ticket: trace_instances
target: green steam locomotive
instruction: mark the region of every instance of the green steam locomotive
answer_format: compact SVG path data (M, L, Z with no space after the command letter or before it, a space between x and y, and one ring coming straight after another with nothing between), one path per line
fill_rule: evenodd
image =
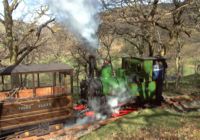
M143 58L135 57L126 57L122 58L122 65L119 69L113 70L112 65L107 61L101 69L99 73L96 64L96 60L94 56L89 56L89 74L88 79L81 81L81 98L86 102L87 102L96 98L102 99L102 104L106 102L107 97L111 96L113 97L118 96L120 99L125 98L129 100L127 101L133 100L137 103L141 105L147 103L155 103L160 105L163 99L162 94L163 83L165 72L167 65L164 57L147 57Z

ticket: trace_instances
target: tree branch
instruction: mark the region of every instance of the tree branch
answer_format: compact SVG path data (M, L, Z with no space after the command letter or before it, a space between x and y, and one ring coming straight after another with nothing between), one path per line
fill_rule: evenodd
M54 21L55 21L55 18L51 19L50 19L38 27L36 34L36 35L39 39L42 29L48 26L48 24L49 24Z
M158 5L159 0L154 0L153 5L153 7L149 15L149 16L153 17L151 18L153 19L156 13Z
M44 42L47 42L45 41L42 42L37 45L35 44L37 44L39 40L38 38L32 46L29 46L25 47L25 49L23 53L17 61L16 63L17 65L21 63L25 57L29 55L32 51L43 45Z
M161 28L165 30L170 31L169 27L165 25L160 24L162 23L156 22L155 21L155 25L156 25Z
M5 22L1 17L0 20L0 24L1 22L4 26Z
M10 9L11 13L16 9L21 1L22 0L13 0L12 5L11 3Z
M34 29L30 29L22 38L19 42L18 44L17 42L17 46L20 46L32 33L36 30Z

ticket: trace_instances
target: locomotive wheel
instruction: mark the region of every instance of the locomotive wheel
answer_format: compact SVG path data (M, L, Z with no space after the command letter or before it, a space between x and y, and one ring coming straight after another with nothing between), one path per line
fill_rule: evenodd
M141 96L137 96L135 100L136 101L136 105L139 107L144 107L145 102L144 101L144 100Z

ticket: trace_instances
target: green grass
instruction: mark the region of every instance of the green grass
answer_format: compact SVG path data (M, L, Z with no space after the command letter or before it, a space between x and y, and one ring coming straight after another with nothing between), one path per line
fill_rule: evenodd
M195 74L195 66L191 65L186 65L188 66L184 66L183 69L183 75L186 76Z
M200 87L200 75L198 74L191 74L193 75L188 75L183 77L181 80L182 86L187 86L185 87L190 86L195 87L196 86Z
M126 116L121 119L111 123L101 128L96 131L89 134L81 138L81 140L99 140L126 139L136 139L144 135L145 132L145 138L147 133L154 132L159 134L157 134L153 136L152 134L152 138L156 138L156 135L161 136L162 134L160 133L168 132L172 132L187 126L186 124L194 124L194 128L199 128L200 120L200 112L196 113L181 114L177 113L172 113L162 109L146 109L141 111L132 113ZM177 131L177 136L179 132ZM180 137L182 136L181 134Z

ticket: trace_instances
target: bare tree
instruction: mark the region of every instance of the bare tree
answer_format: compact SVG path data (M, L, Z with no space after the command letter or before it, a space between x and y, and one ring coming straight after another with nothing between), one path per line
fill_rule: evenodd
M111 8L111 12L117 12L118 10L118 16L119 16L115 21L121 24L120 29L122 26L125 30L119 29L117 31L118 34L131 44L133 45L133 47L137 49L139 54L142 55L144 54L144 51L147 47L148 51L148 56L153 56L154 54L154 49L159 46L160 46L160 43L158 39L158 35L157 33L158 31L155 24L158 14L158 4L159 0L148 1L134 0L133 1L119 0L115 2L113 1L109 1L112 3L106 3L106 1L102 0L103 5L107 5L105 6L106 8L111 5L115 5L116 7L115 9Z
M107 60L110 61L112 68L113 66L112 62L113 58L111 54L113 44L116 39L117 39L116 28L114 28L108 24L104 22L105 23L102 23L99 29L98 34L99 39L100 43L100 47L101 46L98 50L98 54L100 55L103 60Z
M156 25L163 30L167 31L168 35L165 38L166 40L163 45L165 50L165 55L167 49L174 49L175 53L176 72L177 77L176 80L176 87L178 87L180 82L182 73L181 66L182 66L181 61L182 57L181 54L182 48L183 48L185 43L184 41L184 37L189 37L191 36L191 32L190 27L187 26L186 19L188 15L187 11L190 7L192 3L192 1L184 0L186 1L172 0L174 1L170 4L172 5L169 10L168 12L162 20L156 22Z
M87 48L87 44L81 44L81 43L77 41L77 42L72 45L74 46L71 46L69 50L72 57L72 61L74 65L73 66L75 69L76 70L75 75L76 79L75 79L77 83L77 86L79 86L80 80L80 75L84 76L82 75L88 76L88 72L89 56L90 55L92 54L90 48Z
M21 2L21 0L3 0L4 13L1 13L1 16L0 21L4 28L5 29L1 32L1 36L0 41L4 49L1 53L1 60L5 60L9 59L9 65L16 65L22 62L26 56L27 56L34 50L41 46L47 41L46 39L42 37L42 30L46 27L50 28L48 25L54 21L56 19L50 19L48 20L44 23L38 26L37 23L37 19L31 23L26 23L22 21L18 21L13 19L13 14L18 7ZM40 17L49 9L45 9L41 8L42 12L39 13L38 17Z

